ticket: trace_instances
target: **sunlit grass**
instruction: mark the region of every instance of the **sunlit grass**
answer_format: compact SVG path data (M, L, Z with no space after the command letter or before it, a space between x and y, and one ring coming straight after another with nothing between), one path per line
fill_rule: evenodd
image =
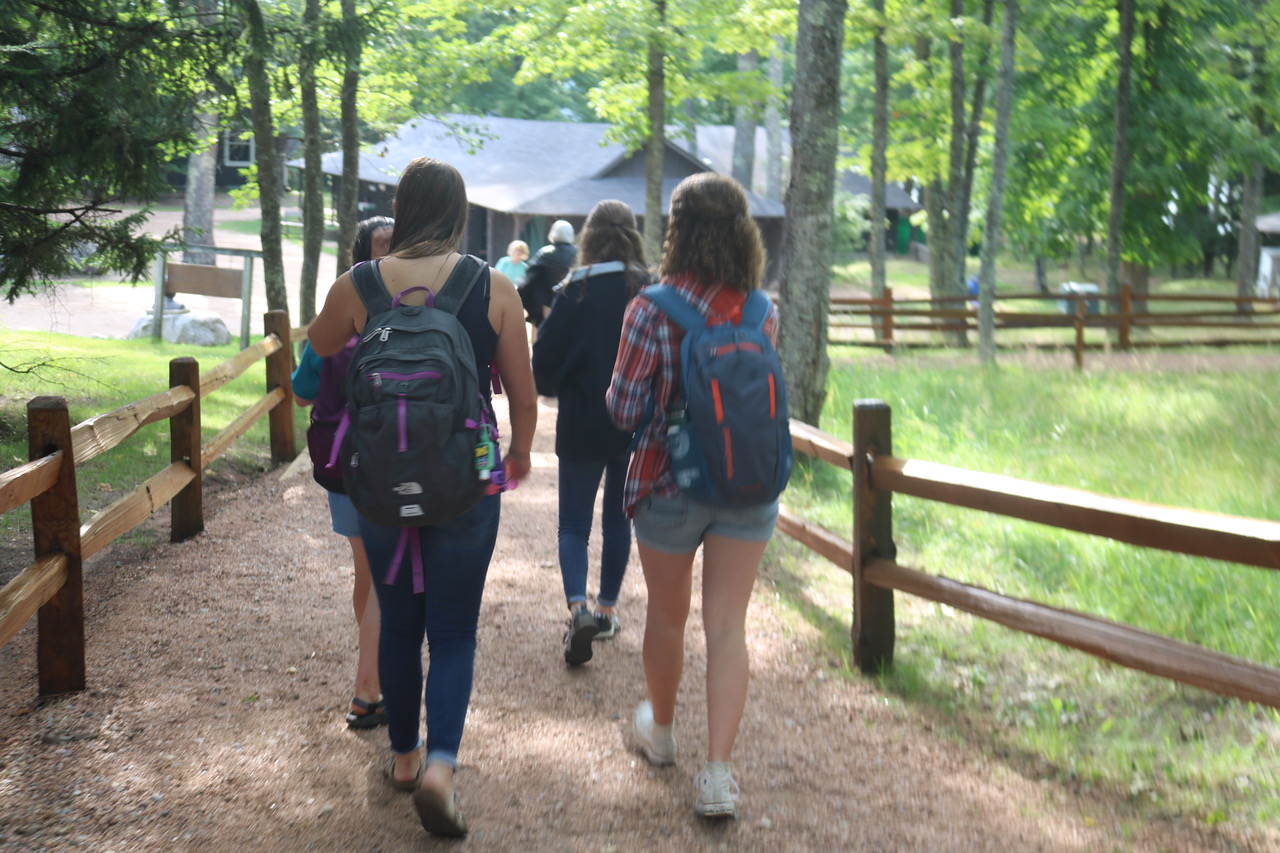
M853 400L878 397L892 407L894 455L1150 502L1258 518L1276 518L1280 469L1272 428L1280 413L1280 372L1107 372L1094 374L1006 365L994 370L949 365L942 360L894 358L836 350L821 429L849 440ZM1280 814L1280 714L1134 672L926 601L898 595L895 666L882 683L958 737L1009 759L1025 772L1116 789L1141 806L1213 823L1263 820ZM894 537L899 563L1013 596L1088 613L1266 664L1280 664L1280 577L1261 569L1143 549L989 514L905 497L894 497ZM826 593L799 592L805 585L793 580L791 600L804 613L826 598L839 602L823 614L831 655L848 654L849 578L791 543L774 547L787 576L803 575L810 587L829 586ZM785 499L789 508L847 538L851 536L850 475L828 465L800 464Z
M240 352L236 343L210 348L145 340L91 339L59 334L23 332L12 334L0 348L0 362L10 366L43 365L29 373L4 372L4 392L0 399L0 471L27 462L26 402L37 395L58 396L67 400L71 425L168 389L168 361L179 356L196 357L202 373ZM128 492L169 464L169 429L166 421L145 426L119 447L77 466L77 480L81 513L85 518ZM201 400L202 434L206 443L265 393L265 364L261 359L240 376ZM225 456L209 465L209 469L265 469L269 464L267 422L264 418L233 444ZM29 513L15 511L0 517L0 535L10 536Z

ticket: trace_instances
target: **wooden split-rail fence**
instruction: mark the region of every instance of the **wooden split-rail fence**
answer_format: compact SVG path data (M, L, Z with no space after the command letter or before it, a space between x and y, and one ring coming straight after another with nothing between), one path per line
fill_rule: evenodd
M1006 596L898 564L893 532L892 496L899 494L990 512L1141 546L1280 570L1280 523L1154 505L893 456L889 406L865 399L854 404L852 445L795 420L791 423L795 450L852 472L853 503L852 540L847 540L782 509L778 529L853 576L851 635L854 661L865 672L879 672L893 663L895 635L894 593L904 591L1129 667L1234 697L1280 708L1280 670L1096 617ZM203 530L201 470L260 419L270 417L270 456L278 465L296 456L291 382L291 341L304 331L290 328L285 312L269 312L262 341L202 375L194 358L177 358L170 363L170 390L70 427L64 400L42 396L29 402L30 462L0 475L0 515L30 501L35 559L0 591L0 647L38 613L38 683L41 697L83 689L86 684L81 562L171 502L171 540L182 541ZM170 422L171 464L83 524L79 517L75 473L77 465L124 442L144 425L166 419ZM201 442L200 400L262 358L266 359L266 393L217 436Z
M1086 292L1046 293L997 293L993 302L993 325L997 346L1046 346L1058 349L1070 346L1077 369L1083 369L1085 350L1106 348L1127 352L1137 349L1201 346L1274 345L1280 342L1280 298L1227 295L1147 295L1135 298L1130 285L1122 284L1118 295ZM833 296L828 315L831 343L893 350L917 347L956 345L947 335L978 333L979 308L973 296L896 299L891 287L880 297ZM1032 342L1016 334L1032 330L1069 330L1070 342L1051 339ZM1014 308L1051 302L1057 310L1050 312ZM1103 340L1096 339L1098 331L1106 334Z
M291 382L293 330L285 311L270 311L264 317L264 339L203 374L194 358L184 357L170 361L170 389L71 426L65 398L37 397L28 403L29 462L0 474L0 515L30 501L35 560L0 589L0 647L6 644L33 616L37 614L37 678L41 697L82 690L86 686L82 562L137 526L165 505L171 503L171 542L185 540L204 530L202 473L205 466L223 455L234 442L263 417L269 417L271 459L277 464L290 461L297 455ZM170 423L170 464L82 524L78 503L76 469L85 462L124 443L144 426L164 420ZM200 400L243 373L261 358L266 360L266 393L208 442L202 442Z

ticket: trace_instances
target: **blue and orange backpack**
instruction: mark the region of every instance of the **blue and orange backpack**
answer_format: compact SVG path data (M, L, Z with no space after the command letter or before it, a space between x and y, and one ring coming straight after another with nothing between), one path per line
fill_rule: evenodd
M668 411L668 440L673 472L680 490L696 500L720 506L744 506L766 504L776 499L787 486L793 462L785 382L779 357L763 327L771 301L760 289L749 292L738 321L711 324L674 288L659 283L641 291L682 329L680 388Z

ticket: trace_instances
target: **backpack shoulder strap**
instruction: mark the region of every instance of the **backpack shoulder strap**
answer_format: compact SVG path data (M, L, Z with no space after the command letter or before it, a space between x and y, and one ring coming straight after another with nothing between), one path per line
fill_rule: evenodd
M743 306L741 324L742 326L755 329L762 329L764 322L768 315L769 308L772 301L764 292L757 288L749 292Z
M644 288L641 292L649 298L652 303L683 328L686 332L706 327L706 319L677 291L669 285L655 284Z
M477 282L488 269L488 265L475 255L463 254L457 263L444 284L434 298L434 307L456 315L463 305Z
M356 291L370 318L389 311L392 306L392 300L378 269L377 261L365 261L357 264L350 271Z

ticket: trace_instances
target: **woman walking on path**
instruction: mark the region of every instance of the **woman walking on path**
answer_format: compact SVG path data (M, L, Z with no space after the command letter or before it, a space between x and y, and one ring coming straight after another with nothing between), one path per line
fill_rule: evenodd
M346 399L345 384L351 349L349 345L334 356L323 360L306 342L291 380L296 401L299 406L314 405L308 438L317 480L326 489L333 531L348 539L352 552L354 577L352 601L358 628L358 651L354 695L345 718L348 726L357 729L372 728L385 723L378 671L378 643L380 616L376 596L371 594L372 584L368 559L359 528L356 510L342 488L341 472L325 473L319 458L327 457ZM354 264L388 254L394 221L388 217L374 217L358 222L351 255Z
M580 665L592 659L592 640L612 638L621 625L615 611L632 544L630 522L623 508L623 491L631 434L615 428L605 408L604 396L611 378L627 303L650 280L633 211L622 201L606 200L594 205L579 236L579 265L558 289L550 313L542 323L533 350L533 368L538 394L559 398L555 446L559 464L559 560L565 597L570 613L563 643L564 660L570 665ZM603 542L597 607L593 613L587 604L588 546L597 492L603 475L604 489L601 525Z
M747 696L749 665L745 636L745 616L761 559L777 522L778 502L738 509L719 507L691 500L676 489L666 442L666 409L679 385L682 330L642 293L628 306L607 404L617 426L640 431L627 474L625 506L632 516L649 598L642 655L648 698L637 707L633 722L639 748L652 765L672 765L678 756L674 730L677 692L684 664L684 630L690 607L694 556L699 545L703 547L702 607L707 653L706 688L709 754L696 780L695 812L706 817L735 817L738 787L729 762ZM682 181L673 193L660 276L706 317L728 321L739 315L748 294L760 285L765 257L758 228L750 216L746 196L735 180L716 173L699 173ZM777 311L771 304L763 330L776 339Z
M413 801L424 828L437 835L460 836L468 830L455 802L454 778L473 681L477 626L485 581L498 530L501 495L493 492L456 519L442 524L409 528L385 527L360 519L382 615L379 662L392 755L386 771L394 788L413 792ZM389 298L417 285L438 292L462 258L458 252L466 230L467 200L462 177L451 165L426 157L412 160L399 181L394 204L395 220L390 256L377 263ZM511 438L504 460L507 480L516 482L528 475L537 411L522 305L510 279L486 268L456 314L472 343L490 422L494 419L486 382L494 365L509 399ZM369 315L348 272L330 288L324 307L310 327L310 339L318 354L333 354L364 327ZM424 591L414 593L413 571L402 571L388 584L388 572L404 529L418 538ZM426 636L430 664L423 685L422 644ZM427 732L425 746L420 734L421 710L425 699ZM407 294L405 304L421 302L421 293Z

